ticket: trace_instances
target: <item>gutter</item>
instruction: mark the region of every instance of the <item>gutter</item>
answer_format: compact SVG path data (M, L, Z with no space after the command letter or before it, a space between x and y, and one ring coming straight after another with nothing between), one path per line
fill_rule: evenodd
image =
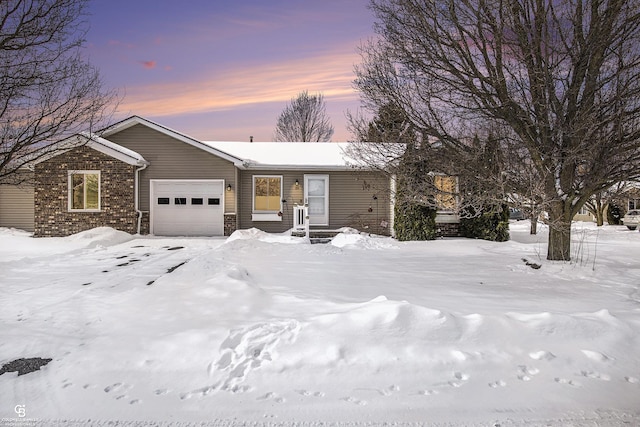
M148 163L144 163L143 165L135 170L134 181L134 207L137 214L137 234L140 235L141 227L141 221L143 212L139 208L139 173L148 167Z
M356 168L346 165L283 165L273 164L251 163L244 163L240 169L245 170L275 170L298 171L352 171Z

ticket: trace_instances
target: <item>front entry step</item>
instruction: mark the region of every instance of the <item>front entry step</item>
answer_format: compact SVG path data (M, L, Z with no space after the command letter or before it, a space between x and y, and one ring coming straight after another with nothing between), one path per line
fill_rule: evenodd
M340 230L323 230L318 229L314 230L309 231L310 236L309 237L312 243L326 243L341 232ZM306 235L305 230L292 230L291 235L295 237L305 237ZM314 238L316 240L328 240L326 241L313 242Z
M312 237L314 238L310 238L310 243L313 244L326 244L331 242L332 240L332 238L324 238Z

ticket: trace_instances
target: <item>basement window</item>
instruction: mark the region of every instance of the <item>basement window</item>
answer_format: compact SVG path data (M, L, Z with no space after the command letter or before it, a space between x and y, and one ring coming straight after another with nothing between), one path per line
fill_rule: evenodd
M96 212L100 211L100 171L68 171L68 207L69 211L79 211Z

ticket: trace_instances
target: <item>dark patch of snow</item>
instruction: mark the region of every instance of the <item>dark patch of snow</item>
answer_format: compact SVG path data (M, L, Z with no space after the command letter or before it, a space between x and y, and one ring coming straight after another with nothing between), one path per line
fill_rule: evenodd
M49 358L20 358L7 363L3 365L0 369L0 376L6 372L18 372L18 376L23 375L40 370L41 367L46 365L53 359Z

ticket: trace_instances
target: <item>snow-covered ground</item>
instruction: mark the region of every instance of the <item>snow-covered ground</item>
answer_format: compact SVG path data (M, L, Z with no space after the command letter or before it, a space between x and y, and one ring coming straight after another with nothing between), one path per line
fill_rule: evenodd
M539 426L640 426L640 234L622 227L575 224L572 263L546 262L546 230L535 236L528 235L528 222L511 223L512 241L504 243L459 239L401 243L388 238L345 233L325 245L310 245L302 239L250 230L240 231L228 239L134 237L105 227L65 238L34 239L22 231L0 229L0 365L19 358L40 357L54 359L39 371L20 376L13 372L0 375L0 425L117 426L348 425Z

